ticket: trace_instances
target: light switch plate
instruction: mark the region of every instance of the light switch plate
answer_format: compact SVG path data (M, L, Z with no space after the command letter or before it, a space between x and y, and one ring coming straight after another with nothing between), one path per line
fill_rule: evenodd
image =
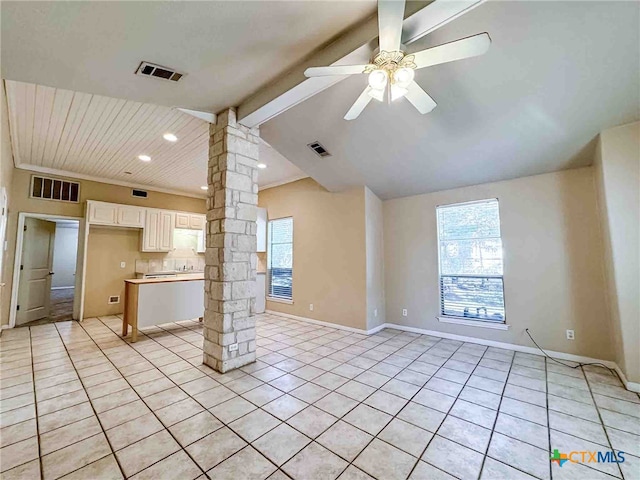
M120 268L124 269L126 266L126 262L122 261L121 263L120 261Z

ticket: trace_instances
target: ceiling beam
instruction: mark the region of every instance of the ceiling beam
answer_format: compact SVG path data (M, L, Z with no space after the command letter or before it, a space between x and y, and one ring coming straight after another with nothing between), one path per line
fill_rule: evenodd
M304 71L309 67L315 66L361 64L368 63L373 51L377 46L378 26L376 14L351 30L298 64L273 82L243 102L237 109L239 122L248 127L252 128L263 123L346 78L348 76L305 78ZM486 0L436 0L425 6L419 2L409 2L406 7L402 41L405 46L419 39L479 5Z

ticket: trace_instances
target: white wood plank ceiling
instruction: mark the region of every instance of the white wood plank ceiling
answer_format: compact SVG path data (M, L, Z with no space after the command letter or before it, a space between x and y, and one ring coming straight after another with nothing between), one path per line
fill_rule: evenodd
M209 130L209 123L168 107L64 90L38 85L6 80L6 88L12 144L16 166L61 174L70 173L82 178L104 181L126 182L130 184L203 196L202 186L206 184ZM179 140L171 143L163 138L164 133L173 133ZM138 155L149 155L151 162L139 161Z

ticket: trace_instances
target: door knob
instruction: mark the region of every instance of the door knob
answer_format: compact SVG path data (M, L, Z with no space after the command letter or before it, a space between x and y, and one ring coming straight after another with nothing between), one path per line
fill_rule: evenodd
M53 275L56 273L51 271L47 274L49 275Z

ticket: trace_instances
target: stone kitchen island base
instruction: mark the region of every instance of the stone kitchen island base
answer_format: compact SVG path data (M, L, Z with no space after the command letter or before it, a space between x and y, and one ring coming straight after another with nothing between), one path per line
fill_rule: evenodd
M125 290L123 324L122 334L124 338L128 333L129 326L132 326L132 342L137 341L137 334L139 328L198 318L202 320L204 313L204 274L193 274L167 278L139 279L125 280Z

